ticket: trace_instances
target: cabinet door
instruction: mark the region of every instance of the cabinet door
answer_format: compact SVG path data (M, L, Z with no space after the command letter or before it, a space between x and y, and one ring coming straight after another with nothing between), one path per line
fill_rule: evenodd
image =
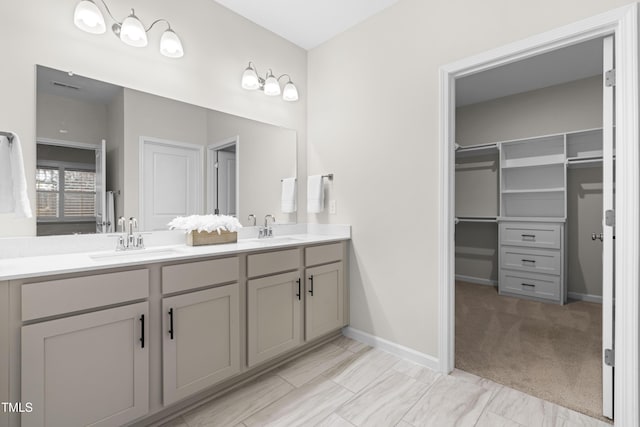
M344 300L343 266L341 262L306 269L305 326L306 340L310 340L326 333L344 326L344 312L343 308Z
M248 365L252 366L278 355L301 344L301 318L302 290L301 277L298 272L291 272L248 281Z
M239 372L240 368L239 351L239 306L238 283L163 299L163 403L167 405L217 383Z
M22 328L22 387L21 402L32 402L33 409L32 413L23 413L21 425L25 427L38 426L120 426L148 413L149 397L148 389L149 377L148 342L148 303L144 302L26 326Z

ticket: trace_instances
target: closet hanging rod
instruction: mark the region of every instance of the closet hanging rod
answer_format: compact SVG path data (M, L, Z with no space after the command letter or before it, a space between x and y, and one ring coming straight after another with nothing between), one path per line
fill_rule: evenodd
M13 141L14 135L12 132L2 131L0 131L0 136L4 136L8 138L7 139L10 146L11 145Z

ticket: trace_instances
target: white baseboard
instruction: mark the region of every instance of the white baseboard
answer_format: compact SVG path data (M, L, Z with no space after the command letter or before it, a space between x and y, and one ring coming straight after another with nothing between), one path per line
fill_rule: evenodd
M568 292L567 296L569 300L570 299L581 301L589 302L598 303L602 304L602 296L586 294L579 293L573 292Z
M416 363L436 371L440 371L440 364L438 358L425 354L404 346L350 327L345 327L342 331L345 336L373 347L387 352Z
M497 286L498 284L497 280L488 279L462 275L457 275L456 273L455 278L455 280L457 280L476 284L492 286Z

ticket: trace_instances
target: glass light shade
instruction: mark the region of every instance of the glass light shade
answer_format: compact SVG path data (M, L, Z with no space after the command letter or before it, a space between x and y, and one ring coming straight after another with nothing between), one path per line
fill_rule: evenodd
M299 99L298 94L297 88L295 86L290 80L285 86L283 90L283 100L286 101L296 101Z
M148 42L145 29L139 19L134 14L130 14L122 23L120 33L120 39L125 43L131 46L138 47L143 47L147 46Z
M272 75L271 75L267 77L267 78L264 85L264 93L269 96L277 96L281 93L279 84L276 78Z
M260 85L258 77L254 69L247 67L244 72L242 78L242 88L249 90L254 90L258 89Z
M74 22L77 27L86 32L94 34L101 34L105 33L106 29L104 18L102 14L94 2L90 0L81 0L76 6L74 13Z
M184 55L184 51L180 40L176 33L172 29L168 29L161 35L160 46L160 51L162 55L172 58L179 58Z

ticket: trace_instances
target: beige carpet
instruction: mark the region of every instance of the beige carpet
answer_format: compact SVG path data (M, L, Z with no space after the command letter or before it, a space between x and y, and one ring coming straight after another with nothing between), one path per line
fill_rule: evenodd
M456 335L455 364L457 368L469 372L591 416L602 419L601 366L601 304L581 302L571 302L563 306L501 296L495 287L456 282Z

